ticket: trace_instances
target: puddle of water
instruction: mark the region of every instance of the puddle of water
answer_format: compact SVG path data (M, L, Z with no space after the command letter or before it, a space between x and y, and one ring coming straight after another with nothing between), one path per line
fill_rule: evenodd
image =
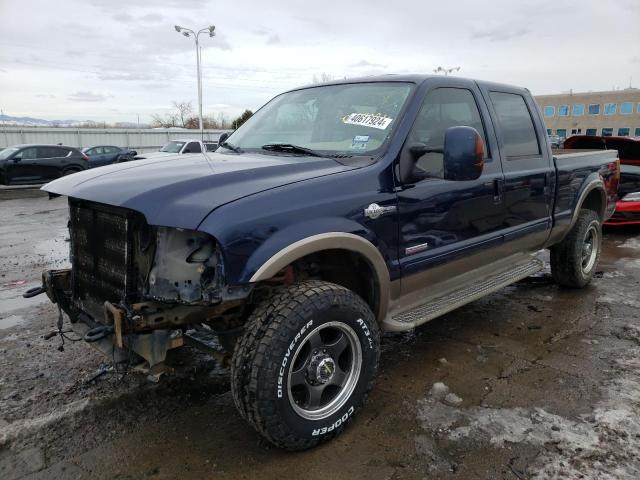
M0 318L0 330L9 328L24 322L25 318L19 315L11 315L5 318Z

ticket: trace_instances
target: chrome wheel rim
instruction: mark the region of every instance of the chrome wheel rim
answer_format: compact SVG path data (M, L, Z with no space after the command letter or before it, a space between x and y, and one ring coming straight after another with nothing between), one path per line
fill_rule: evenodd
M300 343L293 356L288 376L288 395L291 406L298 415L309 420L322 420L334 414L347 402L356 386L362 366L362 350L358 336L350 326L343 323L332 321L319 326L310 332Z
M583 273L589 273L595 265L599 247L599 233L595 224L591 224L587 230L583 242L581 256L581 262Z

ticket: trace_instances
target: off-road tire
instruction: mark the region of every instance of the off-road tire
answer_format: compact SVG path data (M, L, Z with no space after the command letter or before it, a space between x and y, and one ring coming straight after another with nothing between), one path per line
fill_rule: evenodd
M236 345L231 366L231 388L235 404L242 416L266 439L280 448L294 451L313 447L336 436L353 418L365 403L377 372L379 356L379 332L372 310L357 294L341 286L323 281L311 280L283 287L256 308L247 322L244 334ZM289 372L294 364L292 351L303 348L315 328L342 322L348 326L359 340L362 357L361 366L351 394L340 408L329 416L320 420L310 420L296 413L289 394Z
M550 259L552 276L558 285L571 288L582 288L589 284L595 272L600 257L602 238L602 226L599 216L594 210L583 209L579 212L578 219L568 234L562 242L550 248ZM597 234L594 246L595 250L595 260L589 269L583 268L583 247L585 243L585 239L590 229Z

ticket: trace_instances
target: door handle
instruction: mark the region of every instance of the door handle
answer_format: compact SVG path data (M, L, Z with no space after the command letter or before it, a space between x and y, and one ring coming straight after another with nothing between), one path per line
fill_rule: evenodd
M494 194L493 199L496 204L502 203L503 198L504 186L504 180L501 178L495 178L493 182L494 192Z

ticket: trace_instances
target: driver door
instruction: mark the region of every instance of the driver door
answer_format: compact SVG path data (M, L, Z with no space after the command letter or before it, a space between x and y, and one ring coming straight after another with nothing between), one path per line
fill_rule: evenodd
M39 167L38 154L38 147L29 147L21 150L15 154L13 156L8 162L8 170L11 181L19 183L27 183L31 181L39 182L42 178L42 173Z
M425 95L421 109L404 146L400 161L411 161L409 147L418 141L434 149L442 149L446 130L454 126L469 126L475 128L485 142L484 172L477 180L453 181L443 179L443 153L428 153L419 158L416 165L428 174L427 178L415 183L402 185L398 193L399 225L399 255L402 272L401 292L403 296L487 264L498 258L504 225L505 207L502 191L504 179L496 140L485 104L475 82L460 80L460 86L452 87L450 82L443 86L434 85Z

